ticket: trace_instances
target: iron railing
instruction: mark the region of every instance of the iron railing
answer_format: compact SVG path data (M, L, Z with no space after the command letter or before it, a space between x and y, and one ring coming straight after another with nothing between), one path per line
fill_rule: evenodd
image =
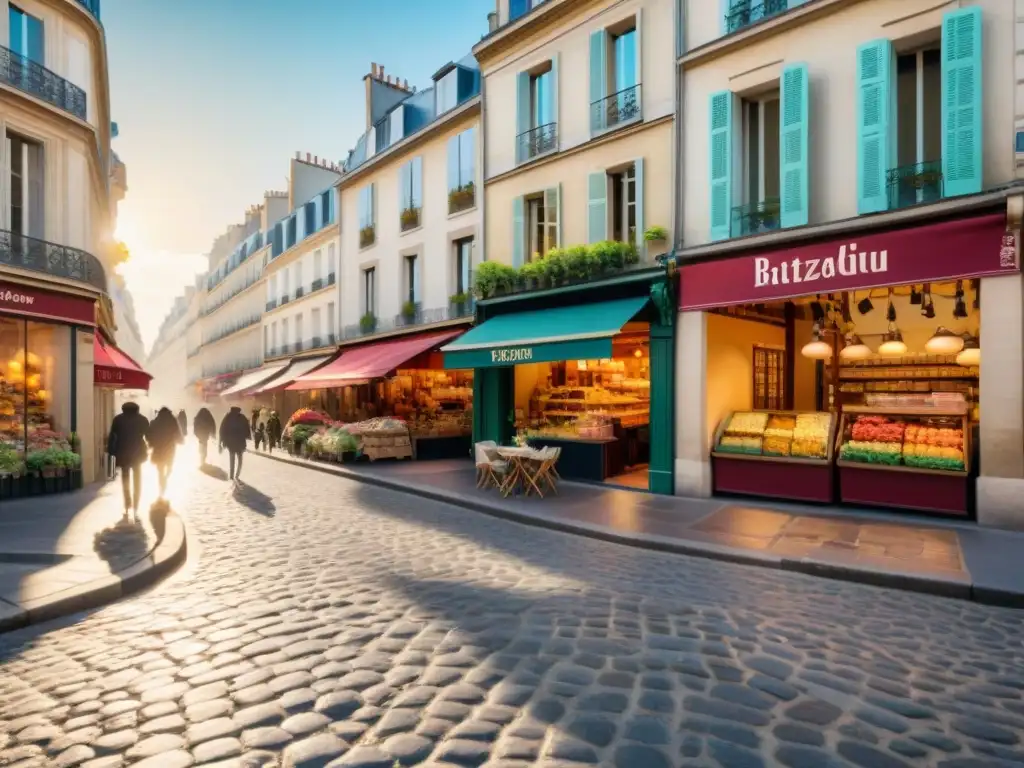
M107 283L104 269L98 258L88 252L39 239L25 236L8 230L0 230L0 264L82 282L102 291L107 292Z
M324 283L323 278L318 278L313 280L311 286L311 294L320 290L324 287Z
M236 333L240 331L261 323L262 319L262 315L256 314L230 324L222 330L203 341L203 346L212 344Z
M538 126L518 135L516 139L517 162L522 163L556 149L558 140L557 123L553 122Z
M294 299L298 300L304 296L304 287L299 287L295 289Z
M732 209L731 236L741 236L776 230L780 228L781 205L779 198L770 198L763 201L735 207Z
M243 284L220 298L217 302L206 307L201 311L201 316L206 316L211 314L217 310L236 296L258 282L260 278L253 278L248 280Z
M322 337L318 336L315 336L311 338L310 347L312 349L320 349L323 345L322 341Z
M5 47L0 46L0 80L47 102L82 120L87 120L87 99L85 91L38 63Z
M759 3L753 3L749 0L733 0L729 12L725 17L727 33L733 33L753 24L786 11L788 7L788 0L765 0Z
M591 130L596 131L601 131L621 125L641 117L641 84L636 84L610 95L591 104Z
M265 312L269 312L277 308L278 304L277 300L271 300L266 302L266 307Z
M448 191L448 207L450 215L470 209L476 205L475 194L475 183L471 181Z
M472 317L475 311L475 300L471 297L462 304L450 304L445 307L426 309L418 309L414 316L410 317L399 314L389 319L377 317L375 325L372 329L365 329L359 324L354 324L343 327L341 335L342 340L368 337L405 328L430 325L438 323Z
M286 304L290 301L290 298L288 294L284 294L281 298L280 301L280 305L282 306Z
M400 228L402 232L406 232L418 228L421 222L420 208L416 207L409 207L402 210L400 216Z
M889 209L901 208L921 203L935 202L943 198L944 190L944 181L941 161L926 161L926 162L889 169L886 174L888 201Z
M328 286L333 286L336 281L336 273L332 272L328 274L327 283Z

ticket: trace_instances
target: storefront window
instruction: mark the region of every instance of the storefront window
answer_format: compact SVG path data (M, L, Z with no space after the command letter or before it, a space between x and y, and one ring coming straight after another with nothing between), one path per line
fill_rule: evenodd
M25 437L25 357L26 353L25 334L26 325L24 321L0 317L0 469L6 468L6 462L20 462L24 460Z

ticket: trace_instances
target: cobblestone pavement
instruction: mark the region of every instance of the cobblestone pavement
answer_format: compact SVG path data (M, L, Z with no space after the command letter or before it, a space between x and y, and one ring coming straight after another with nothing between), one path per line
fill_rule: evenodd
M712 561L653 553L518 525L253 456L245 467L251 485L234 494L223 481L193 471L182 494L194 556L185 573L153 591L85 616L0 635L0 765L177 768L192 765L375 766L613 766L620 768L783 766L790 768L870 768L1019 766L1024 759L1024 613Z

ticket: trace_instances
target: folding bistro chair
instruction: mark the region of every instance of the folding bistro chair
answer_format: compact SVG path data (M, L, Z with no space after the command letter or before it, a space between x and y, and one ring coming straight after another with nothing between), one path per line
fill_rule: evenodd
M492 487L502 490L507 478L509 468L507 462L503 460L497 452L497 444L492 441L485 441L477 444L483 456L484 462L481 466L478 462L478 469L482 469L483 476L480 487L485 489Z
M544 458L536 474L536 482L537 486L542 486L546 484L555 495L558 495L556 480L560 479L555 467L560 456L561 451L561 447L549 447L544 450Z

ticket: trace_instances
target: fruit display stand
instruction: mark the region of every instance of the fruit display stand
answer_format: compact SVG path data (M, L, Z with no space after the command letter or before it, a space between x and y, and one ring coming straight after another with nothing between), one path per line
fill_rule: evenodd
M823 503L831 503L834 497L834 474L832 464L835 418L832 413L804 413L789 411L751 411L732 413L720 423L715 433L712 453L713 485L715 492Z
M966 516L969 512L970 428L967 404L954 402L933 404L845 406L836 442L840 500L848 504L897 508L939 514Z

